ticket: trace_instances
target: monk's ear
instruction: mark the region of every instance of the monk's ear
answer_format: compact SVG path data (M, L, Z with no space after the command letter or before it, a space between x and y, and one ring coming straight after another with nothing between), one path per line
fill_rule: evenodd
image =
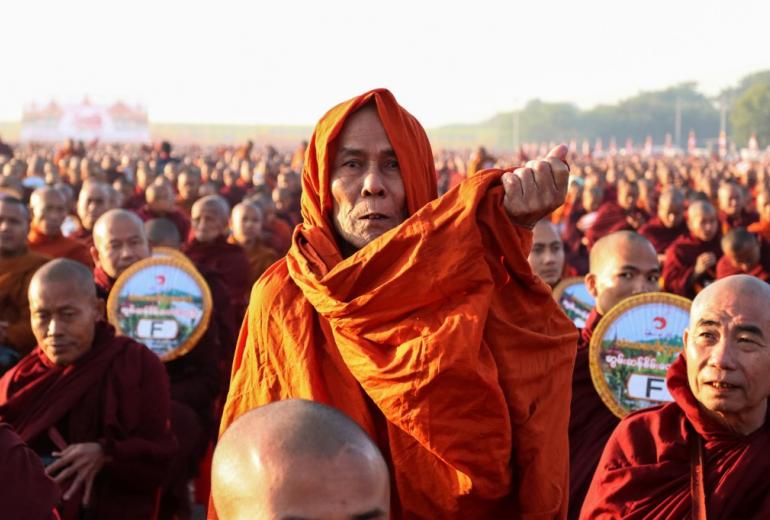
M98 253L97 249L93 245L89 247L89 252L95 266L100 267L100 265Z
M596 286L596 275L590 272L584 276L584 281L587 289L590 295L595 299L598 297L598 294Z
M106 320L106 308L105 301L101 298L95 297L94 307L95 311L96 321Z
M682 340L683 344L683 348L686 348L688 343L689 331L689 330L690 329L686 328L683 333Z

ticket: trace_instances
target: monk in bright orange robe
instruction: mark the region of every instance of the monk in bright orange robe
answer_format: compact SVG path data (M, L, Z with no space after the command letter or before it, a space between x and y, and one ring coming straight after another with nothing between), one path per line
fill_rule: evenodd
M54 188L46 186L34 191L30 198L30 207L32 215L31 229L28 235L29 248L36 253L52 258L68 258L82 263L88 267L93 268L93 261L87 246L80 241L63 235L61 229L62 224L67 215L66 200L63 194Z
M438 199L432 151L423 127L385 90L373 90L337 106L320 119L309 146L303 173L302 224L295 230L289 254L271 267L255 285L238 343L221 430L250 409L285 398L305 398L332 405L350 416L377 442L393 472L392 518L563 518L566 513L568 488L568 424L571 373L576 347L577 332L551 296L550 288L534 275L526 260L532 241L531 226L563 202L567 185L566 146L557 147L547 159L509 173L494 169L477 173ZM346 220L339 209L347 181L360 183L362 202L347 207L352 219ZM381 183L400 189L403 205L384 208L386 200L396 199ZM357 146L356 135L368 143Z
M7 368L6 357L14 352L19 356L23 356L33 348L36 342L31 329L27 291L32 277L37 269L48 261L48 258L28 250L26 239L29 229L27 208L20 200L7 196L0 196L0 226L4 226L4 232L0 237L0 348L8 349L12 352L3 352L3 359L0 359L0 374Z

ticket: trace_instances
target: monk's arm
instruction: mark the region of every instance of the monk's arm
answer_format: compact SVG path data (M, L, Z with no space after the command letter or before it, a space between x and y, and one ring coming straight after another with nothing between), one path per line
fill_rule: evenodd
M153 487L161 484L166 475L167 467L178 447L170 428L170 396L169 383L164 366L154 354L147 350L142 359L142 380L136 389L138 393L130 396L126 395L122 396L122 402L138 403L140 410L132 424L126 424L126 431L118 438L114 437L101 440L108 459L106 466L114 476L125 481L133 486Z

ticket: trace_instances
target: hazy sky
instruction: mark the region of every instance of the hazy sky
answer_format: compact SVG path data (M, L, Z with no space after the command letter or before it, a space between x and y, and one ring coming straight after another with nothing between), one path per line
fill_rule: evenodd
M87 94L96 101L110 102L119 98L146 104L152 121L312 124L334 103L380 85L391 89L402 104L427 126L479 121L535 97L551 101L571 101L587 107L693 79L708 93L715 93L753 71L770 68L768 48L770 1L651 0L641 1L453 1L388 0L244 1L96 0L24 1L4 4L0 37L0 120L19 120L22 106L30 101L75 101Z

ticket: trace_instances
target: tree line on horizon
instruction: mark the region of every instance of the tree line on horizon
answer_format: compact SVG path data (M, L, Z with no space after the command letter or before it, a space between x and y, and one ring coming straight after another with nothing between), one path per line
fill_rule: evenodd
M583 111L573 103L561 102L545 102L538 99L531 100L518 112L519 142L568 141L574 139L602 140L606 145L611 138L616 139L618 148L623 148L630 137L639 148L650 135L656 145L662 145L668 133L675 141L676 113L679 106L681 124L679 146L686 149L689 132L694 130L699 146L709 142L715 144L719 136L721 103L726 107L728 140L745 147L752 134L756 134L760 147L770 146L770 69L748 75L715 97L709 97L699 91L695 82L687 82L656 91L643 92L614 104L603 104ZM511 149L514 142L514 112L503 112L479 124L464 124L450 125L430 130L431 139L447 147L466 147L474 143L498 149Z

